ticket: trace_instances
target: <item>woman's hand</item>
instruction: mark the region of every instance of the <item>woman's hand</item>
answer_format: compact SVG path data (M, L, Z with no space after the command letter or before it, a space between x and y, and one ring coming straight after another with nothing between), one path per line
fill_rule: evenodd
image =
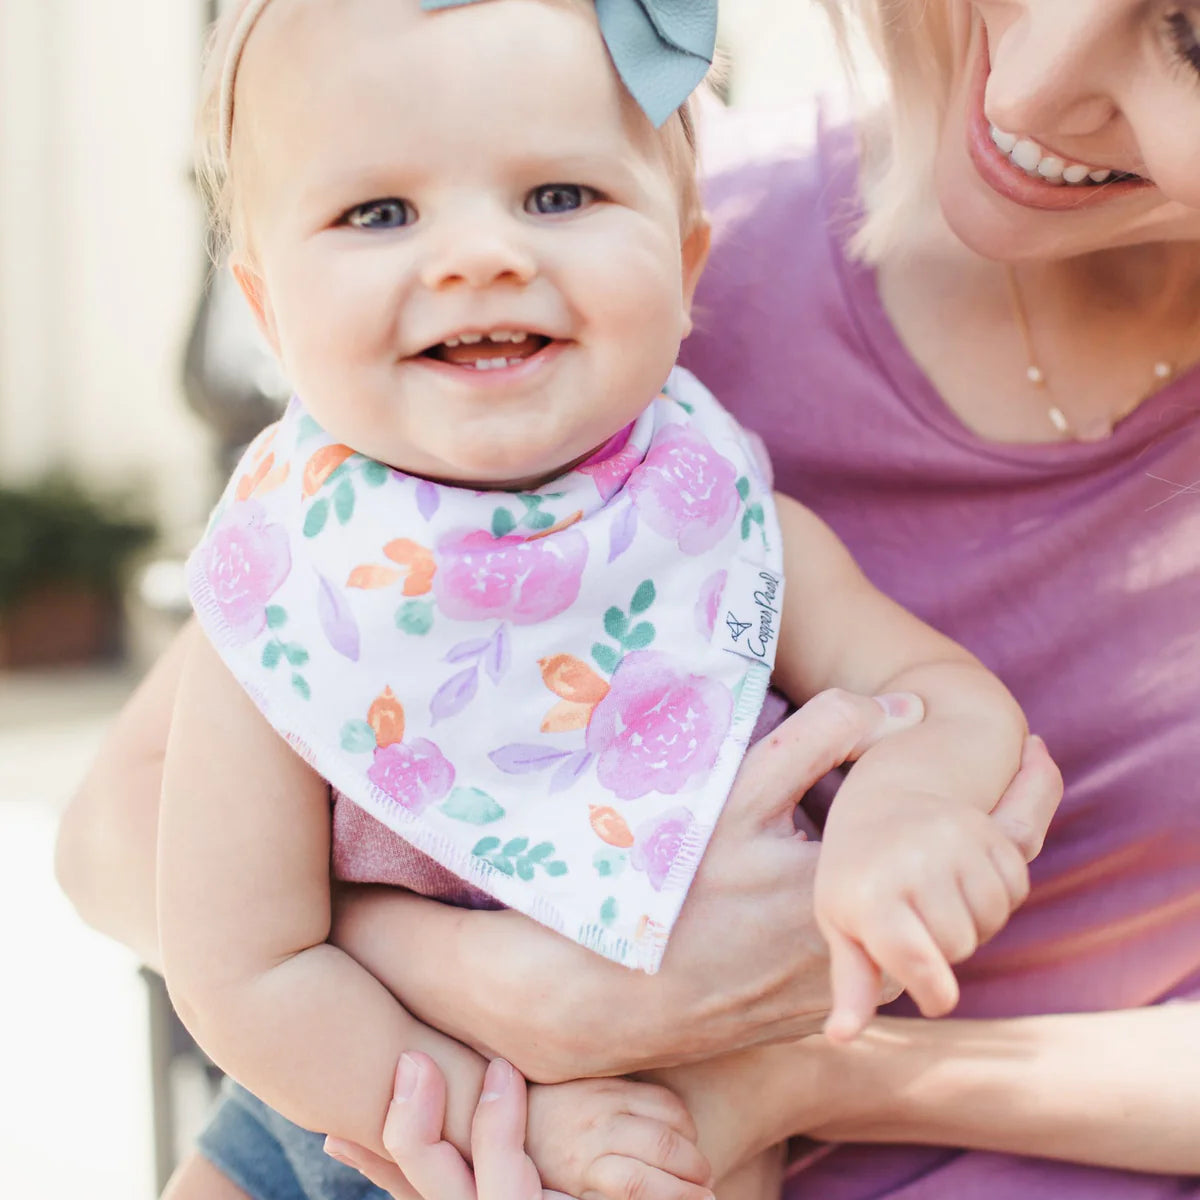
M707 1188L689 1180L709 1178L708 1166L692 1145L696 1130L679 1100L658 1086L624 1081L585 1082L541 1089L541 1114L531 1121L525 1080L504 1060L494 1060L489 1069L472 1128L472 1168L442 1136L446 1099L445 1081L431 1058L413 1053L398 1066L395 1091L382 1135L391 1162L352 1144L327 1138L326 1153L354 1168L398 1200L544 1200L549 1197L566 1198L566 1193L544 1189L536 1166L524 1149L542 1142L552 1157L569 1164L577 1182L571 1186L581 1200L618 1200L635 1195L648 1200L713 1200ZM641 1160L656 1155L672 1157L675 1175Z
M707 1058L760 1043L795 1038L821 1029L830 1001L828 953L812 919L813 882L819 845L795 831L796 802L826 772L921 718L915 697L890 697L881 702L841 691L819 695L749 751L675 929L662 973L649 977L628 971L512 912L467 912L382 889L367 890L340 906L334 939L391 988L414 1014L489 1057L504 1057L531 1079L551 1083L586 1076L618 1075ZM1022 771L992 814L1029 858L1036 853L1061 796L1061 778L1039 740L1027 745Z

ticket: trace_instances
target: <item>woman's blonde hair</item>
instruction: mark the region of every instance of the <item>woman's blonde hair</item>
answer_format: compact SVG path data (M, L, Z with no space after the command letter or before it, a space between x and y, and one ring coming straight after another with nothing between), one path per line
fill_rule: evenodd
M240 252L246 248L246 224L233 180L237 173L238 146L235 138L233 147L225 147L221 110L225 67L230 45L242 13L251 0L241 0L226 7L209 33L201 81L201 97L197 115L195 154L196 174L209 217L210 251L215 261L220 261L229 251ZM681 199L681 225L685 236L703 216L698 173L698 138L691 100L685 102L660 131L667 168L679 183Z
M861 189L866 216L850 244L854 254L874 264L896 243L902 230L920 221L929 204L937 145L947 109L955 63L956 27L948 0L818 0L831 22L851 78L858 77L862 64L856 47L864 43L883 69L886 89L884 102L863 123L861 141Z

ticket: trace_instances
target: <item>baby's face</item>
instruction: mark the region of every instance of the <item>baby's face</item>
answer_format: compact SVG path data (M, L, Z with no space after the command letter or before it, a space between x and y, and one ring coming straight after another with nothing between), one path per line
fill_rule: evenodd
M681 232L681 187L666 161L663 142L625 92L611 67L589 0L496 0L425 14L416 0L282 0L268 8L246 51L238 82L234 161L243 200L250 249L238 272L294 386L312 413L339 441L407 472L464 484L528 487L586 456L637 415L663 386L689 324L688 307L707 241L703 227Z

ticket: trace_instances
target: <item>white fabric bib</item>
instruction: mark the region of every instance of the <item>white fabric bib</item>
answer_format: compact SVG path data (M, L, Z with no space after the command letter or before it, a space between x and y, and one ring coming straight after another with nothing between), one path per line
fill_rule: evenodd
M774 660L782 593L782 547L768 480L749 437L693 377L676 368L666 390L631 427L571 474L528 493L474 492L409 477L333 442L296 402L248 450L187 567L195 612L223 659L275 729L323 776L355 803L457 875L507 904L620 963L655 971L761 708Z

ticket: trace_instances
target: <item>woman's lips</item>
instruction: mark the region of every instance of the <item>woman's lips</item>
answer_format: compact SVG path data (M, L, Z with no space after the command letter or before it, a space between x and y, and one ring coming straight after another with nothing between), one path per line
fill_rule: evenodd
M1059 158L1029 139L1014 139L1014 145L1006 150L1007 136L994 129L985 113L986 88L990 72L989 56L985 44L980 52L967 127L968 154L982 180L1002 197L1025 207L1050 211L1073 211L1118 199L1151 186L1150 181L1138 177L1091 174L1103 172L1107 168L1091 168ZM1083 183L1080 171L1090 179ZM1000 134L1001 145L997 145L996 134Z

